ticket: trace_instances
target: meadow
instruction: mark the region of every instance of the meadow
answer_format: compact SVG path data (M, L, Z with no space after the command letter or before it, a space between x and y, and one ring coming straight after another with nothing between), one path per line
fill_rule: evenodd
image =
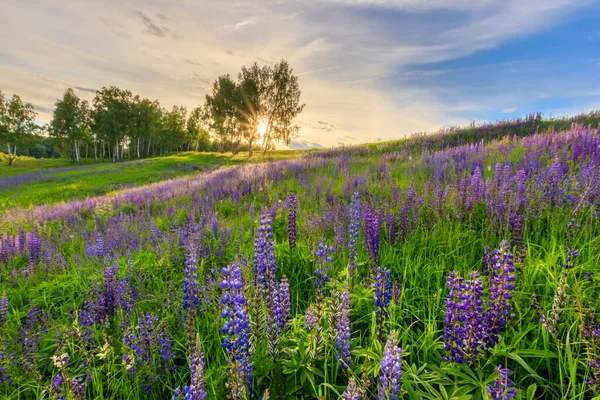
M193 155L200 170L166 173L158 164L189 165L174 158L130 164L85 166L58 172L48 169L31 181L6 184L1 195L5 205L0 226L0 397L11 399L268 399L595 399L600 395L600 256L600 131L597 112L566 123L551 123L534 116L526 120L383 143L299 154L282 154L279 160L249 163L212 154ZM67 191L68 182L84 182L83 193ZM30 193L28 185L43 187L47 194Z
M35 159L16 161L11 167L4 165L0 166L0 213L8 208L50 204L72 199L80 199L117 192L121 190L205 171L220 167L248 163L263 162L302 156L303 152L279 150L264 155L254 154L250 159L247 152L241 152L235 155L228 153L188 152L159 157L115 163L108 161L99 163L93 159L83 159L81 165L75 165L67 159Z

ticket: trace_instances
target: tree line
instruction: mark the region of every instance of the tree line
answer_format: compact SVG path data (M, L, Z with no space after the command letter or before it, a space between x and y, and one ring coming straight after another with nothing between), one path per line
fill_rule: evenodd
M56 101L50 123L41 127L35 123L37 114L31 104L25 102L16 94L7 99L0 90L0 151L8 150L7 157L9 166L17 155L34 155L34 148L39 153L56 154L56 148L75 162L80 162L82 158L109 159L115 161L127 158L139 158L162 155L174 151L230 151L235 154L246 149L251 155L254 149L261 149L264 153L279 143L288 143L300 130L293 122L304 106L300 101L301 93L297 77L287 62L283 60L273 65L242 67L236 80L229 75L219 76L213 84L210 93L206 94L204 103L188 111L186 107L174 106L170 109L163 108L157 100L151 100L114 86L103 87L97 91L91 104L79 98L72 88L67 89L61 98ZM49 141L52 148L48 149Z

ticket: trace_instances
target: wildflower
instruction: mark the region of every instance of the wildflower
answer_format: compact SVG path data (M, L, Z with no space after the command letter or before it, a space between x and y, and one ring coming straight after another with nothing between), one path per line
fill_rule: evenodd
M397 400L400 389L400 378L402 377L401 368L401 354L402 350L398 346L398 342L395 336L395 331L391 331L389 340L386 343L382 360L381 361L381 366L377 396L377 400Z
M468 362L472 364L476 361L478 355L484 347L484 341L488 334L484 323L483 304L483 288L481 279L477 271L471 271L469 280L465 280L454 272L450 273L447 279L447 285L450 289L446 303L446 308L443 333L444 349L450 353L446 360L461 363Z
M185 265L185 277L183 283L183 308L185 313L193 313L199 304L198 289L197 260L191 245L186 256Z
M201 351L199 342L197 338L192 354L190 362L191 378L189 386L185 386L181 391L178 387L174 393L172 400L176 400L181 398L184 400L204 400L208 394L204 389L204 355Z
M250 322L246 306L246 301L243 290L244 284L242 276L240 263L233 263L222 269L223 281L219 284L223 292L222 303L224 308L221 316L226 321L221 331L225 336L222 346L224 347L228 357L229 370L227 386L233 399L238 400L245 399L247 391L252 393L252 382L250 358Z
M514 389L514 384L510 378L511 372L509 369L503 369L501 364L497 368L499 376L495 381L493 386L487 386L486 389L490 395L492 400L509 400L517 395L517 391Z
M284 275L281 280L279 287L278 294L278 306L277 308L278 312L276 316L278 325L280 329L284 328L291 317L291 307L290 302L289 283L287 277Z
M380 220L375 211L368 207L364 212L365 238L365 246L369 255L369 259L371 267L372 276L379 265L380 228Z
M358 386L357 385L356 380L354 376L350 376L348 384L347 387L342 396L344 400L362 400L364 396L364 391Z
M8 316L8 312L9 308L8 298L5 291L4 291L0 297L0 325L2 325L5 323Z
M337 358L343 371L345 371L349 368L351 360L350 355L351 338L350 325L350 294L348 286L348 282L346 282L342 290L335 299L339 304L339 305L335 311L336 315L335 319L336 323L334 327L335 335L335 339L337 350Z
M511 315L512 306L509 304L512 297L512 293L515 289L514 283L515 279L514 256L509 252L510 247L506 241L501 241L499 249L494 250L492 260L492 281L491 292L488 303L488 309L485 315L488 334L486 346L490 348L497 344L499 331L507 324L508 319Z
M377 336L381 341L384 337L385 329L387 325L387 319L389 318L388 307L392 298L390 277L392 272L389 269L383 270L379 267L377 270L377 274L374 283L374 298L375 312L377 331Z
M358 266L357 246L359 240L360 220L361 204L358 193L355 192L352 196L352 199L350 207L350 222L348 230L349 238L348 246L350 255L349 253L348 275L352 278L352 282Z
M297 197L291 192L288 197L288 211L289 209L288 218L288 239L290 248L296 248L297 232L297 208L298 204Z

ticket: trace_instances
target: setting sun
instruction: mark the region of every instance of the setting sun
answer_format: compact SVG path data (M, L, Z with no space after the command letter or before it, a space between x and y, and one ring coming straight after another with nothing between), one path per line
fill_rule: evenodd
M267 127L263 120L258 124L257 131L261 136L265 134L267 130Z

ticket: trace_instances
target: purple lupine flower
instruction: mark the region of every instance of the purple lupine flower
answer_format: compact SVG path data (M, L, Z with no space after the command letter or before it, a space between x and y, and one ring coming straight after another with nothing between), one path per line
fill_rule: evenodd
M290 248L296 248L297 232L297 209L298 203L297 198L294 193L290 193L287 200L288 206L288 239Z
M364 219L365 244L369 257L372 275L373 276L379 264L380 231L380 220L375 211L368 207L364 212L363 221Z
M324 293L325 284L331 280L327 274L331 268L331 264L333 260L330 254L333 254L334 249L324 244L322 240L321 240L315 252L316 263L318 267L315 271L316 279L315 284L317 287L318 296L323 299Z
M355 377L351 376L348 383L347 387L342 396L343 400L362 400L363 398L363 391L357 386Z
M485 340L487 348L494 347L498 340L498 335L503 327L507 324L507 321L511 314L512 307L509 302L512 297L512 293L515 289L515 272L513 254L509 252L510 247L506 241L501 241L499 249L494 249L492 260L492 283L491 292L488 303L488 309L485 316L488 336Z
M254 285L261 285L262 290L266 290L270 280L276 279L277 267L274 252L274 245L271 221L267 216L264 209L261 213L259 227L254 242Z
M194 249L191 245L186 255L185 266L185 277L183 283L183 307L184 313L193 313L199 305L198 289L197 260Z
M160 322L157 315L149 312L145 312L138 318L136 326L130 325L123 335L123 339L124 349L122 359L126 367L128 374L136 377L136 379L144 379L146 383L144 387L147 392L153 390L152 383L165 375L168 371L173 369L173 360L175 355L172 348L173 340L166 330L163 323Z
M375 312L377 331L377 335L380 340L383 340L385 335L385 330L387 326L387 319L389 318L388 309L389 304L392 298L391 287L391 272L389 269L383 270L379 267L378 267L376 276L374 282L374 298Z
M336 355L342 370L345 371L350 367L351 360L350 353L351 340L350 323L350 294L348 284L346 281L342 291L338 293L337 299L334 299L337 305L335 312L335 326L333 327L334 331L337 351L336 350Z
M46 332L48 329L48 317L46 312L37 307L32 307L26 318L24 323L19 330L19 339L21 347L21 352L25 366L28 370L33 368L34 355L39 351L39 342L41 338L41 334Z
M351 280L353 283L353 278L358 266L358 258L357 247L359 239L360 223L361 204L358 193L355 192L352 196L352 199L350 207L350 221L348 229L349 239L348 246L349 250L349 254L348 275L352 278Z
M402 350L398 347L398 342L395 336L395 331L392 331L384 349L383 357L381 361L381 366L378 389L377 396L377 400L397 400L401 385L399 380L402 376L401 369L402 360L401 359L401 354Z
M484 319L483 308L483 289L481 279L477 271L471 271L470 279L466 281L455 272L451 272L447 279L447 286L450 290L445 303L446 308L443 332L444 348L449 354L444 360L460 363L468 362L473 364L484 347L484 341L488 334Z
M305 317L305 323L304 327L308 330L311 330L317 327L319 320L318 322L318 317L317 312L314 306L310 305L306 312Z
M208 394L204 389L204 355L200 349L199 343L196 343L191 358L190 363L191 377L189 386L185 386L181 391L178 387L174 393L172 400L176 400L180 399L187 400L204 400Z
M225 322L221 330L225 337L222 345L228 356L228 379L227 386L233 398L241 400L246 398L246 393L252 394L252 380L250 358L250 322L246 306L246 301L243 290L244 286L241 269L242 264L235 262L222 269L223 279L219 286L223 292L222 303L224 308L221 316Z
M72 380L71 389L74 398L78 400L83 400L85 397L85 389L86 381L81 378L77 377Z
M8 298L6 294L6 292L3 292L1 297L0 295L0 326L4 324L6 322L8 315L9 307Z
M508 377L511 375L511 371L508 369L503 369L501 364L497 368L499 376L495 381L493 386L487 386L486 389L490 396L492 400L509 400L517 395L517 391L514 388L514 382Z
M399 282L398 281L394 281L393 288L393 298L394 304L398 305L399 304L402 292L401 286Z
M291 317L291 307L290 300L289 283L287 278L284 274L279 285L278 296L278 306L276 309L277 313L276 315L277 323L280 329L284 329L288 322Z
M28 246L29 255L30 261L30 266L32 269L37 265L40 258L41 250L41 240L36 227L34 226L32 231L29 237Z
M63 377L59 374L57 374L54 378L51 385L51 395L58 397L62 392L62 388L61 388L63 381Z
M115 258L114 264L106 266L103 271L104 280L102 286L103 290L102 305L102 318L112 318L118 304L118 281L116 277L118 272L118 260Z

